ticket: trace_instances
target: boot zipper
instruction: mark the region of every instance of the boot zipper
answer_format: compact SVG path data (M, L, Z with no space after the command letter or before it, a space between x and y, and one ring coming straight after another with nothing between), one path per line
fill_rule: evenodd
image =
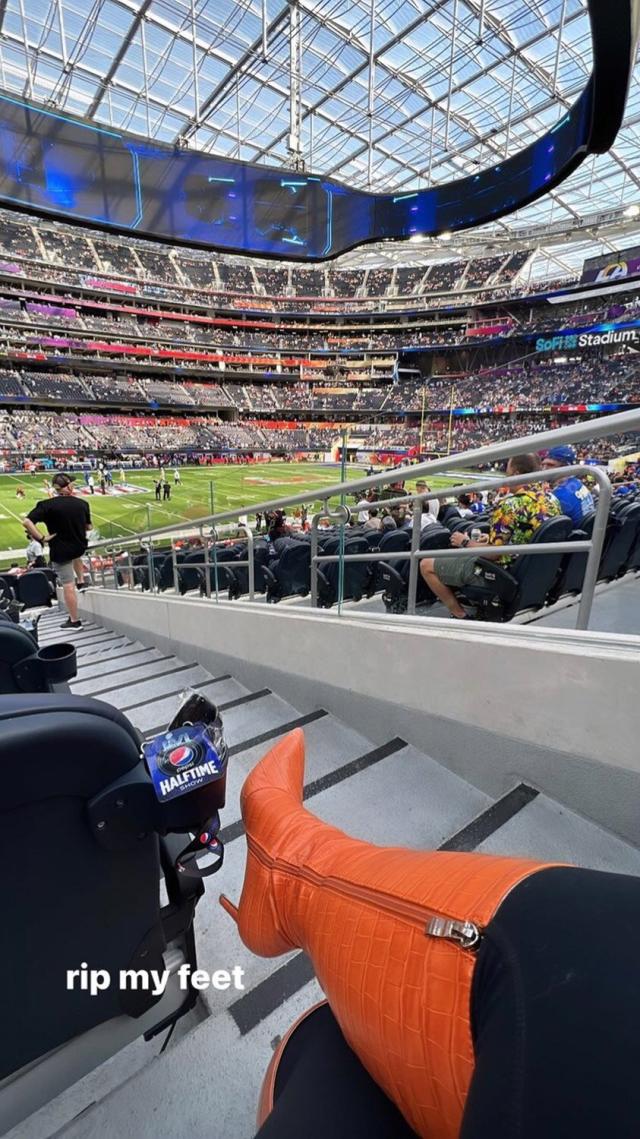
M269 870L281 869L290 875L341 896L357 900L376 907L412 924L423 927L425 936L447 940L466 950L478 950L483 934L483 928L471 920L453 918L449 915L434 912L419 904L393 898L380 892L364 887L342 882L330 876L324 877L309 869L295 866L281 859L270 856L248 835L248 847L262 865Z

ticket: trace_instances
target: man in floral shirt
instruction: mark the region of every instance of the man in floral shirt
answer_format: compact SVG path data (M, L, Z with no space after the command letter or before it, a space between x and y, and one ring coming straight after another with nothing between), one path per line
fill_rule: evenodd
M540 483L514 488L497 502L492 511L488 541L472 541L466 533L455 532L451 537L452 547L477 547L482 550L482 556L495 559L506 566L513 560L512 556L495 554L490 548L513 544L526 544L544 521L561 513L560 507L554 495L542 489ZM460 619L469 618L454 592L475 580L476 562L474 558L449 559L436 557L423 559L420 563L420 573L431 590L446 606L453 617ZM530 474L541 468L537 455L525 454L510 458L507 467L507 476Z

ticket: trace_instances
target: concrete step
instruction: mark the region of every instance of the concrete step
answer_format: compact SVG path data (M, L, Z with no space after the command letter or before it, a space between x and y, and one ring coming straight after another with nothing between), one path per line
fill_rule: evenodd
M414 747L405 746L380 761L369 764L366 769L314 796L309 805L315 814L357 838L383 845L402 845L423 849L434 849L491 805L492 799Z
M106 678L126 670L133 669L166 659L165 654L156 649L147 649L142 647L138 649L130 649L110 657L98 659L92 663L82 661L78 662L78 678L72 684L82 683L93 678ZM132 676L136 675L132 670Z
M151 681L162 676L175 674L179 677L178 671L188 667L184 662L173 656L162 657L159 653L156 658L146 662L144 658L137 660L132 664L124 660L121 667L114 661L114 667L105 666L92 677L71 682L71 689L74 694L94 696L107 696L116 691L123 689L131 682Z
M153 701L141 704L136 708L127 710L126 714L136 728L145 734L156 734L165 729L166 725L171 719L178 705L180 693L189 685L185 681L174 693ZM249 691L232 678L226 676L219 678L210 677L206 670L202 670L205 674L196 685L196 690L218 704L245 694Z
M92 623L83 625L80 629L64 629L60 627L60 623L58 620L56 626L52 626L48 629L43 629L41 621L38 626L38 639L40 644L49 644L56 643L60 641L67 643L79 644L89 638L95 638L96 632L100 627ZM101 629L100 632L109 632L110 630Z
M502 854L514 854L560 862L567 862L593 869L627 874L640 875L640 850L601 827L541 793L511 819L480 844L477 849L483 852Z
M88 661L101 654L113 654L117 650L134 645L138 646L139 642L134 641L122 635L107 632L85 641L77 649L77 656L78 660Z
M126 678L118 689L108 692L107 702L120 710L132 713L130 718L146 709L151 717L154 713L152 705L160 699L179 694L187 688L196 684L200 684L211 679L209 672L200 665L192 663L188 665L179 665L180 671L174 671L169 674L133 683L130 678Z
M129 1079L105 1094L102 1080L108 1080L109 1072L105 1065L6 1135L4 1139L44 1139L55 1134L64 1134L65 1139L109 1139L116 1135L135 1135L137 1139L175 1139L201 1129L205 1120L216 1121L212 1133L217 1139L251 1139L255 1134L255 1119L260 1087L275 1043L306 1009L324 998L316 981L312 980L280 1005L249 1034L243 1034L230 1016L224 1012L210 1018L161 1055L157 1055L156 1040L146 1046L152 1054L143 1070L132 1071ZM49 1126L48 1115L54 1122L55 1131Z
M144 651L145 647L141 642L122 637L116 643L109 640L104 646L100 644L77 651L77 665L79 669L99 663L110 662L132 654L132 653Z

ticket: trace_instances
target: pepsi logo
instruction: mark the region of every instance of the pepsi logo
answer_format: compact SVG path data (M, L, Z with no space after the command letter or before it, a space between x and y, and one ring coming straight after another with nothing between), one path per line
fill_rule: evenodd
M191 746L181 745L171 750L166 757L167 761L173 769L180 770L190 765L194 758L194 750Z

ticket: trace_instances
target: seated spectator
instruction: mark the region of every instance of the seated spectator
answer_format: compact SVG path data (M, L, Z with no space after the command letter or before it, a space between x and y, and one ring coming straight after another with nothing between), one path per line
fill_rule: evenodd
M358 512L357 519L358 523L366 523L370 515L370 504L376 501L376 489L370 488L365 494L364 498L356 502L355 508ZM360 496L353 496L358 499Z
M421 532L427 526L437 523L440 504L438 499L433 499L422 503L422 512L420 520L420 528ZM430 493L430 488L424 480L418 480L416 483L416 494L419 495ZM408 519L405 529L413 530L413 512L408 515Z
M562 513L570 518L574 525L578 528L584 517L595 509L593 496L588 488L581 479L575 476L570 476L560 481L552 482L551 491L559 503ZM550 470L575 465L577 461L576 453L573 447L566 445L552 448L542 462L542 468Z
M268 536L270 541L274 542L278 539L290 536L292 532L291 527L286 522L286 517L284 511L279 510L274 513L269 529Z
M29 568L38 568L45 565L44 550L43 544L35 538L32 538L26 549L27 564Z
M472 498L470 494L462 494L458 496L457 501L458 509L462 518L469 519L473 517L474 513L472 506Z
M477 547L482 550L482 557L496 559L508 566L513 558L488 551L488 547L526 544L544 521L562 513L556 497L536 483L511 489L492 510L488 542L471 540L466 533L456 532L451 535L451 545L455 547ZM453 591L472 583L476 572L476 560L472 558L451 559L435 557L420 560L420 572L426 584L456 619L468 619L468 615ZM540 469L539 459L534 453L511 457L507 465L507 476L526 475Z
M395 523L397 529L407 529L409 517L407 510L402 504L391 507L391 516Z
M375 507L371 507L368 512L368 519L364 522L363 529L366 531L372 530L379 531L382 529L382 521L379 515L379 510Z

